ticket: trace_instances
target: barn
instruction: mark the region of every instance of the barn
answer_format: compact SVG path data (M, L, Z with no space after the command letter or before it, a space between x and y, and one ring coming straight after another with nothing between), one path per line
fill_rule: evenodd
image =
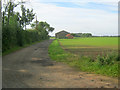
M61 31L55 34L55 37L61 39L65 39L67 34L69 34L69 32L62 30L64 31Z
M73 39L73 35L69 34L67 34L66 37L68 39Z

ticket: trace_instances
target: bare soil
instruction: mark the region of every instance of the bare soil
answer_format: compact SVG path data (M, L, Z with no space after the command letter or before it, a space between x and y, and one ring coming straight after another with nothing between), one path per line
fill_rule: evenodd
M47 40L42 42L23 49L22 49L10 54L3 57L3 72L2 76L3 78L2 80L3 84L3 88L114 88L118 87L118 79L116 78L109 77L98 75L80 71L74 68L62 63L60 63L53 61L49 58L48 52L48 48L49 44L54 40Z
M97 59L95 58L99 55L102 56L106 56L106 55L114 53L118 53L118 50L115 50L107 48L77 48L73 49L69 48L69 49L61 45L62 49L63 49L67 52L69 52L76 55L82 56L86 56L91 57L95 59Z

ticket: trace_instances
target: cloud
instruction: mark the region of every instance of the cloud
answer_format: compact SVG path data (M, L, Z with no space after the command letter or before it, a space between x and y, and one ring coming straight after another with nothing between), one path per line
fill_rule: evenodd
M35 13L36 13L39 21L46 21L52 26L56 29L55 30L52 34L51 32L50 35L54 35L57 32L64 29L65 30L71 32L89 32L95 35L117 35L118 33L118 26L117 5L117 0L108 0L110 1L102 0L66 0L62 0L58 2L58 0L50 0L52 1L44 0L31 0L30 3L28 1L25 6L29 8L33 8ZM91 1L93 2L90 2ZM19 9L18 10L19 12Z
M63 29L72 32L90 32L94 34L95 35L113 35L117 34L118 30L117 29L117 13L105 12L107 11L94 9L80 8L75 8L63 7L59 7L55 5L39 3L36 3L34 7L34 9L37 13L38 17L38 19L42 21L46 21L52 25L54 28L55 26L55 31L50 35L54 35L57 32Z
M55 5L59 7L63 7L76 8L84 8L91 9L95 9L100 10L98 9L103 10L109 12L117 13L118 10L117 9L118 5L117 7L117 4L105 3L91 2L52 2L48 4L52 4Z

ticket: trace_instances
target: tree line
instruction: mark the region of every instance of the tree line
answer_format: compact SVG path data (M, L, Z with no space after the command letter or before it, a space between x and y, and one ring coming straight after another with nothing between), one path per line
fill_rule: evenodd
M73 35L75 37L92 37L92 34L90 33L71 33L71 35Z
M33 9L29 10L31 9L25 7L24 4L24 2L20 2L16 3L10 0L4 5L2 12L2 52L4 52L8 50L17 46L24 46L26 44L30 44L34 42L42 40L49 39L49 35L48 34L54 30L54 28L50 26L47 22L42 22L42 21L40 22L36 20L34 23L33 21L35 18L35 12L34 14ZM16 13L15 8L19 6L19 5L21 6L21 11ZM31 25L32 29L31 30L26 28L27 25Z

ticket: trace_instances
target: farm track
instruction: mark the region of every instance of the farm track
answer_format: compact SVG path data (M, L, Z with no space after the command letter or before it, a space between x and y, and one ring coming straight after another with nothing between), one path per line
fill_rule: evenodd
M111 88L118 87L118 82L117 78L113 78L99 75L87 73L88 72L83 72L79 71L74 68L68 66L68 65L61 63L60 63L53 61L49 58L48 52L48 48L49 44L54 40L47 40L42 42L31 46L20 50L10 54L3 57L3 61L2 76L3 76L2 83L3 88L101 88L99 87Z

